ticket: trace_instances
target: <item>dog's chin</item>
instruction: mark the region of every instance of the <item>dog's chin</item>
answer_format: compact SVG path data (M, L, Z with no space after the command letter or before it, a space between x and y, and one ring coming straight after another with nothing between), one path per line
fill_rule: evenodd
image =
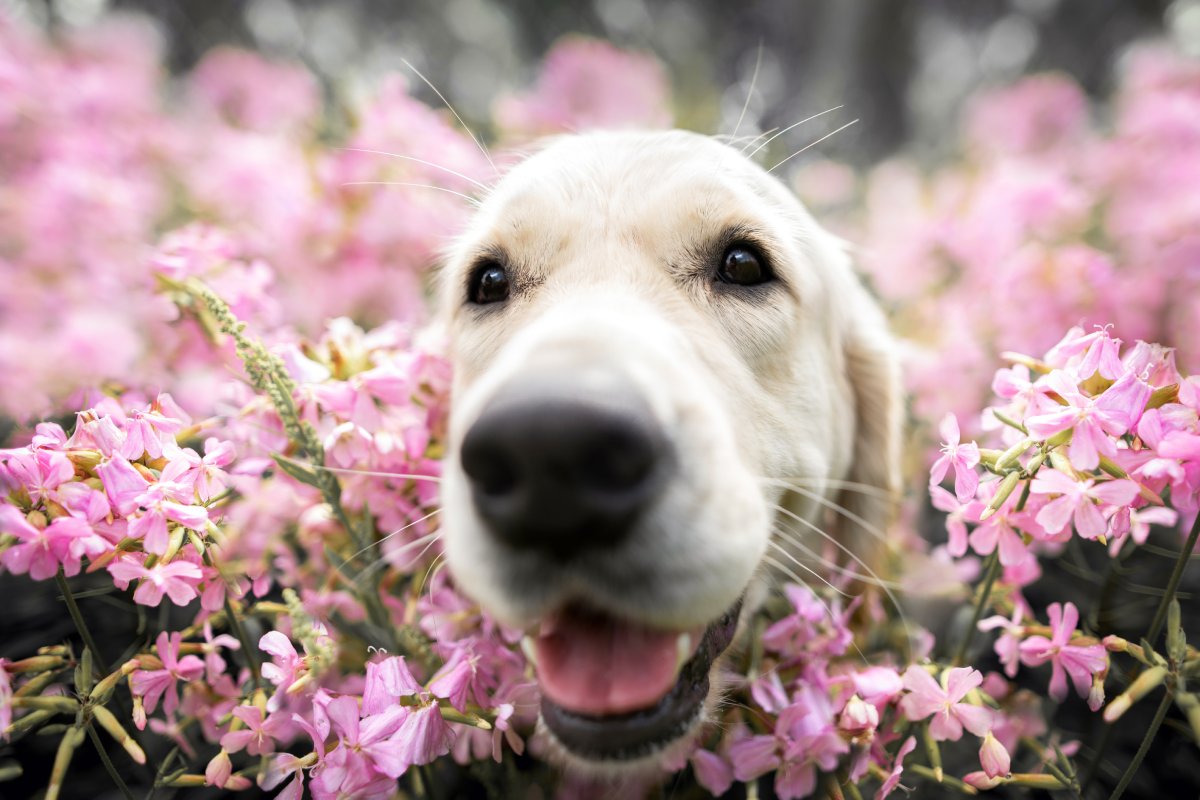
M676 748L684 745L702 724L716 694L712 683L717 672L716 664L734 640L742 605L741 598L722 615L697 633L699 642L664 692L639 687L633 692L637 699L631 702L590 705L563 699L564 691L547 692L544 667L538 667L542 684L541 723L564 763L574 771L604 777L661 769L661 764ZM647 664L647 683L657 688L663 682L652 679L653 668ZM618 687L611 692L628 697L629 693Z

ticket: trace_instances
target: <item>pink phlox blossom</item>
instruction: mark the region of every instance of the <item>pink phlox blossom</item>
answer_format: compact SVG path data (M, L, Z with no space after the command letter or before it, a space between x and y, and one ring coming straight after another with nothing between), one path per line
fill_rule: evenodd
M456 648L451 657L433 677L429 683L429 691L434 695L448 700L453 708L461 712L465 712L469 696L482 705L484 701L479 696L479 691L475 686L480 658L477 654L465 647Z
M179 419L170 418L157 411L146 409L131 411L125 426L125 438L120 447L119 454L128 460L136 460L145 455L152 459L161 457L166 443L174 444L174 434L184 426Z
M771 670L765 674L761 675L750 682L750 695L758 707L771 714L777 714L789 705L791 701L779 676L778 670Z
M140 604L155 607L159 605L165 593L176 606L186 606L199 595L198 585L204 577L201 567L180 557L168 563L159 562L148 568L135 557L126 554L113 561L107 568L118 588L126 589L132 580L141 580L134 594L134 601Z
M1132 508L1127 505L1114 507L1111 513L1109 531L1113 538L1109 546L1109 553L1113 556L1117 555L1126 541L1130 539L1139 545L1144 544L1149 534L1151 525L1158 525L1166 527L1174 526L1178 521L1179 515L1175 509L1162 506L1151 506L1139 508Z
M163 665L161 669L147 671L143 670L134 671L129 678L131 692L136 696L142 697L146 713L153 713L162 697L164 711L170 716L179 705L176 681L191 682L203 675L204 665L201 659L193 655L178 656L183 637L181 632L168 633L164 631L156 638L156 650ZM139 730L145 726L139 725Z
M835 769L841 756L849 752L849 745L838 731L832 705L824 691L805 685L798 694L796 703L780 713L776 723L776 735L782 742L782 763L775 780L775 791L780 798L801 798L810 795L815 788L818 770L829 771Z
M1045 361L1053 366L1068 369L1081 380L1086 380L1098 371L1102 377L1115 381L1127 372L1119 357L1121 340L1110 337L1106 329L1098 329L1089 334L1084 334L1080 328L1071 328L1064 338L1047 352Z
M112 508L122 515L131 515L137 507L137 500L147 489L149 482L125 459L118 454L101 461L96 468L96 473L100 479Z
M52 450L39 449L21 451L5 459L10 478L27 491L32 502L36 504L48 500L58 502L57 488L73 479L75 472L75 466L64 453Z
M204 643L202 647L206 669L206 679L211 683L216 681L226 671L226 663L220 654L220 648L224 647L234 651L240 649L240 642L234 637L228 634L213 635L211 623L206 621L203 628Z
M232 710L232 715L244 724L244 728L227 733L219 739L221 747L229 753L236 753L244 748L250 756L268 755L275 750L275 738L282 738L281 731L291 730L291 722L275 718L275 715L265 716L259 707L242 705Z
M259 648L272 656L272 661L262 665L262 676L284 692L303 674L307 672L307 662L305 657L299 655L290 639L279 631L269 631L259 639Z
M397 704L399 698L411 696L420 692L422 688L407 666L403 656L392 656L379 661L371 661L366 664L366 673L362 698L362 709L364 714L375 714Z
M196 758L197 755L192 745L188 740L187 731L190 726L190 721L181 720L176 713L166 714L164 719L153 718L148 720L148 726L151 731L170 740L179 746L180 750L190 758Z
M149 485L146 490L134 499L136 512L130 519L128 533L130 537L142 539L144 550L159 555L166 554L169 544L168 520L190 529L202 531L209 520L207 507L187 504L180 499L191 499L192 491L188 486L167 478Z
M981 556L986 556L999 548L999 558L1002 565L1008 567L1020 565L1032 556L1021 532L1030 534L1036 539L1045 539L1048 535L1031 510L1015 511L1017 499L1015 493L1004 504L971 532L969 539L972 549ZM987 492L989 498L1000 485L994 481Z
M939 485L930 485L929 490L932 504L936 508L946 513L945 527L948 535L947 552L956 559L966 554L968 546L968 537L967 520L977 521L986 504L973 499L966 503L960 502L956 496Z
M980 456L978 446L974 442L960 443L960 432L958 422L954 414L950 413L944 417L939 425L939 431L943 441L941 449L942 454L933 464L930 471L930 486L940 485L952 467L955 475L955 495L960 502L967 502L974 497L980 479L974 468L979 464Z
M0 556L0 563L10 572L18 575L28 573L33 580L45 580L54 576L61 565L66 576L78 574L81 567L79 558L72 556L71 549L75 542L94 536L94 532L86 520L71 516L60 517L53 520L44 528L39 528L28 521L18 508L8 505L0 505L0 533L14 536L17 542L9 546Z
M77 449L89 448L98 450L107 459L118 453L125 440L125 433L112 417L106 414L100 415L94 408L81 412L77 412L75 428L65 447Z
M844 653L849 646L852 635L845 620L852 609L841 609L835 604L831 606L825 603L808 587L790 584L783 589L795 612L771 624L763 634L764 647L769 651L774 652L789 660L836 657Z
M207 502L226 488L229 483L229 477L223 468L229 466L236 459L236 452L232 442L222 441L214 437L210 437L205 440L205 453L203 457L190 448L178 448L169 455L172 459L170 466L171 472L164 470L161 480L173 480L180 484L193 487L196 495L201 502ZM181 463L182 467L175 467L176 463Z
M1042 468L1030 484L1031 493L1058 496L1046 503L1036 515L1036 521L1051 535L1064 530L1073 520L1077 533L1084 538L1093 540L1108 530L1108 521L1104 518L1103 510L1110 506L1124 506L1132 502L1139 493L1139 487L1131 480L1121 479L1098 482L1090 478L1078 482L1062 471Z
M917 665L910 665L903 675L904 687L910 691L900 700L900 710L911 722L931 717L930 732L936 741L956 741L961 738L964 727L976 736L982 736L991 728L992 716L991 710L962 701L969 691L981 685L983 678L979 671L969 667L955 668L945 671L942 676L943 684L939 684L925 669Z
M855 690L864 700L875 705L881 709L901 694L903 690L903 683L901 675L891 666L870 666L853 674L853 685Z
M1051 635L1049 639L1040 635L1031 636L1020 644L1020 660L1027 666L1039 666L1049 661L1052 665L1052 675L1049 687L1051 697L1060 703L1065 699L1068 691L1067 680L1068 675L1080 697L1088 697L1093 674L1106 670L1108 666L1108 655L1103 645L1073 645L1069 643L1078 623L1079 618L1078 609L1069 602L1065 604L1053 603L1048 607Z
M1019 648L1024 631L1022 623L1027 609L1022 602L1014 603L1014 611L1011 619L997 615L981 619L978 624L978 630L989 631L999 628L1004 631L997 639L994 646L995 651L1005 669L1005 673L1010 679L1016 675L1020 663Z
M892 768L882 783L873 800L885 800L894 790L900 786L899 782L903 771L903 760L916 748L916 738L910 735L901 745L895 755Z
M1032 436L1043 440L1069 428L1073 431L1068 453L1072 465L1081 470L1089 471L1097 468L1101 454L1113 460L1117 455L1117 448L1113 437L1119 437L1131 429L1140 417L1151 394L1151 388L1131 374L1126 373L1098 397L1090 397L1082 393L1064 372L1056 371L1042 379L1044 385L1065 400L1067 405L1043 414L1027 417L1024 423Z
M716 753L698 747L689 758L697 783L715 797L724 795L731 788L734 778L732 767L727 760Z

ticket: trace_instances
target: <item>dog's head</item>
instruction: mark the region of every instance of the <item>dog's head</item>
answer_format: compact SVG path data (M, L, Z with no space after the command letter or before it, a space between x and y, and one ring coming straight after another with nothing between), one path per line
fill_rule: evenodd
M785 187L734 148L698 134L594 134L559 138L509 172L487 197L448 260L441 295L456 376L442 494L446 553L458 585L502 621L531 629L542 696L542 720L567 754L584 763L645 760L696 728L711 697L713 664L731 642L743 600L765 568L783 512L813 522L841 485L858 485L840 500L859 521L837 534L850 549L866 547L862 529L881 522L895 473L897 412L893 361L882 316L852 273L840 243L821 229Z

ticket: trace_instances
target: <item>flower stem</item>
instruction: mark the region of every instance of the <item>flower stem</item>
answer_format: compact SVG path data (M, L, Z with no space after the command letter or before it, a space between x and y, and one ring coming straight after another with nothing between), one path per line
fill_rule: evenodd
M83 617L72 593L61 566L56 575L56 582L61 592L71 617L86 646L90 651L101 674L108 674L110 671Z
M1127 767L1114 791L1110 796L1108 800L1119 800L1132 780L1142 763L1158 731L1173 700L1173 692L1168 689L1165 693L1156 713L1133 759Z
M1188 537L1179 554L1165 591L1151 624L1147 636L1147 640L1152 646L1160 633L1166 618L1168 610L1180 583L1185 569L1195 548L1197 541L1200 536L1200 513L1193 524Z
M86 729L95 747L108 774L126 800L135 800L133 795L112 762L102 742L93 725L87 724Z
M976 602L970 623L965 632L954 657L953 662L955 666L962 666L973 639L977 625L982 616L993 586L1000 572L999 552L998 548L989 555L986 566L985 579Z

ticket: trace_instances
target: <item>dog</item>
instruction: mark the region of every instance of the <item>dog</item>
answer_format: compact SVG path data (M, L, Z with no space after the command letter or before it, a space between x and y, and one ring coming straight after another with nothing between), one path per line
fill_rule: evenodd
M720 663L743 618L762 599L770 564L807 557L777 535L783 523L797 519L826 530L868 564L897 489L900 403L895 352L882 312L853 272L844 244L820 227L787 188L732 145L701 134L674 132L593 132L556 138L506 173L486 196L444 263L438 299L454 373L442 491L445 554L458 586L501 622L529 630L541 694L541 723L570 767L619 772L655 762L694 735L720 698ZM846 511L835 528L822 521L835 503Z

